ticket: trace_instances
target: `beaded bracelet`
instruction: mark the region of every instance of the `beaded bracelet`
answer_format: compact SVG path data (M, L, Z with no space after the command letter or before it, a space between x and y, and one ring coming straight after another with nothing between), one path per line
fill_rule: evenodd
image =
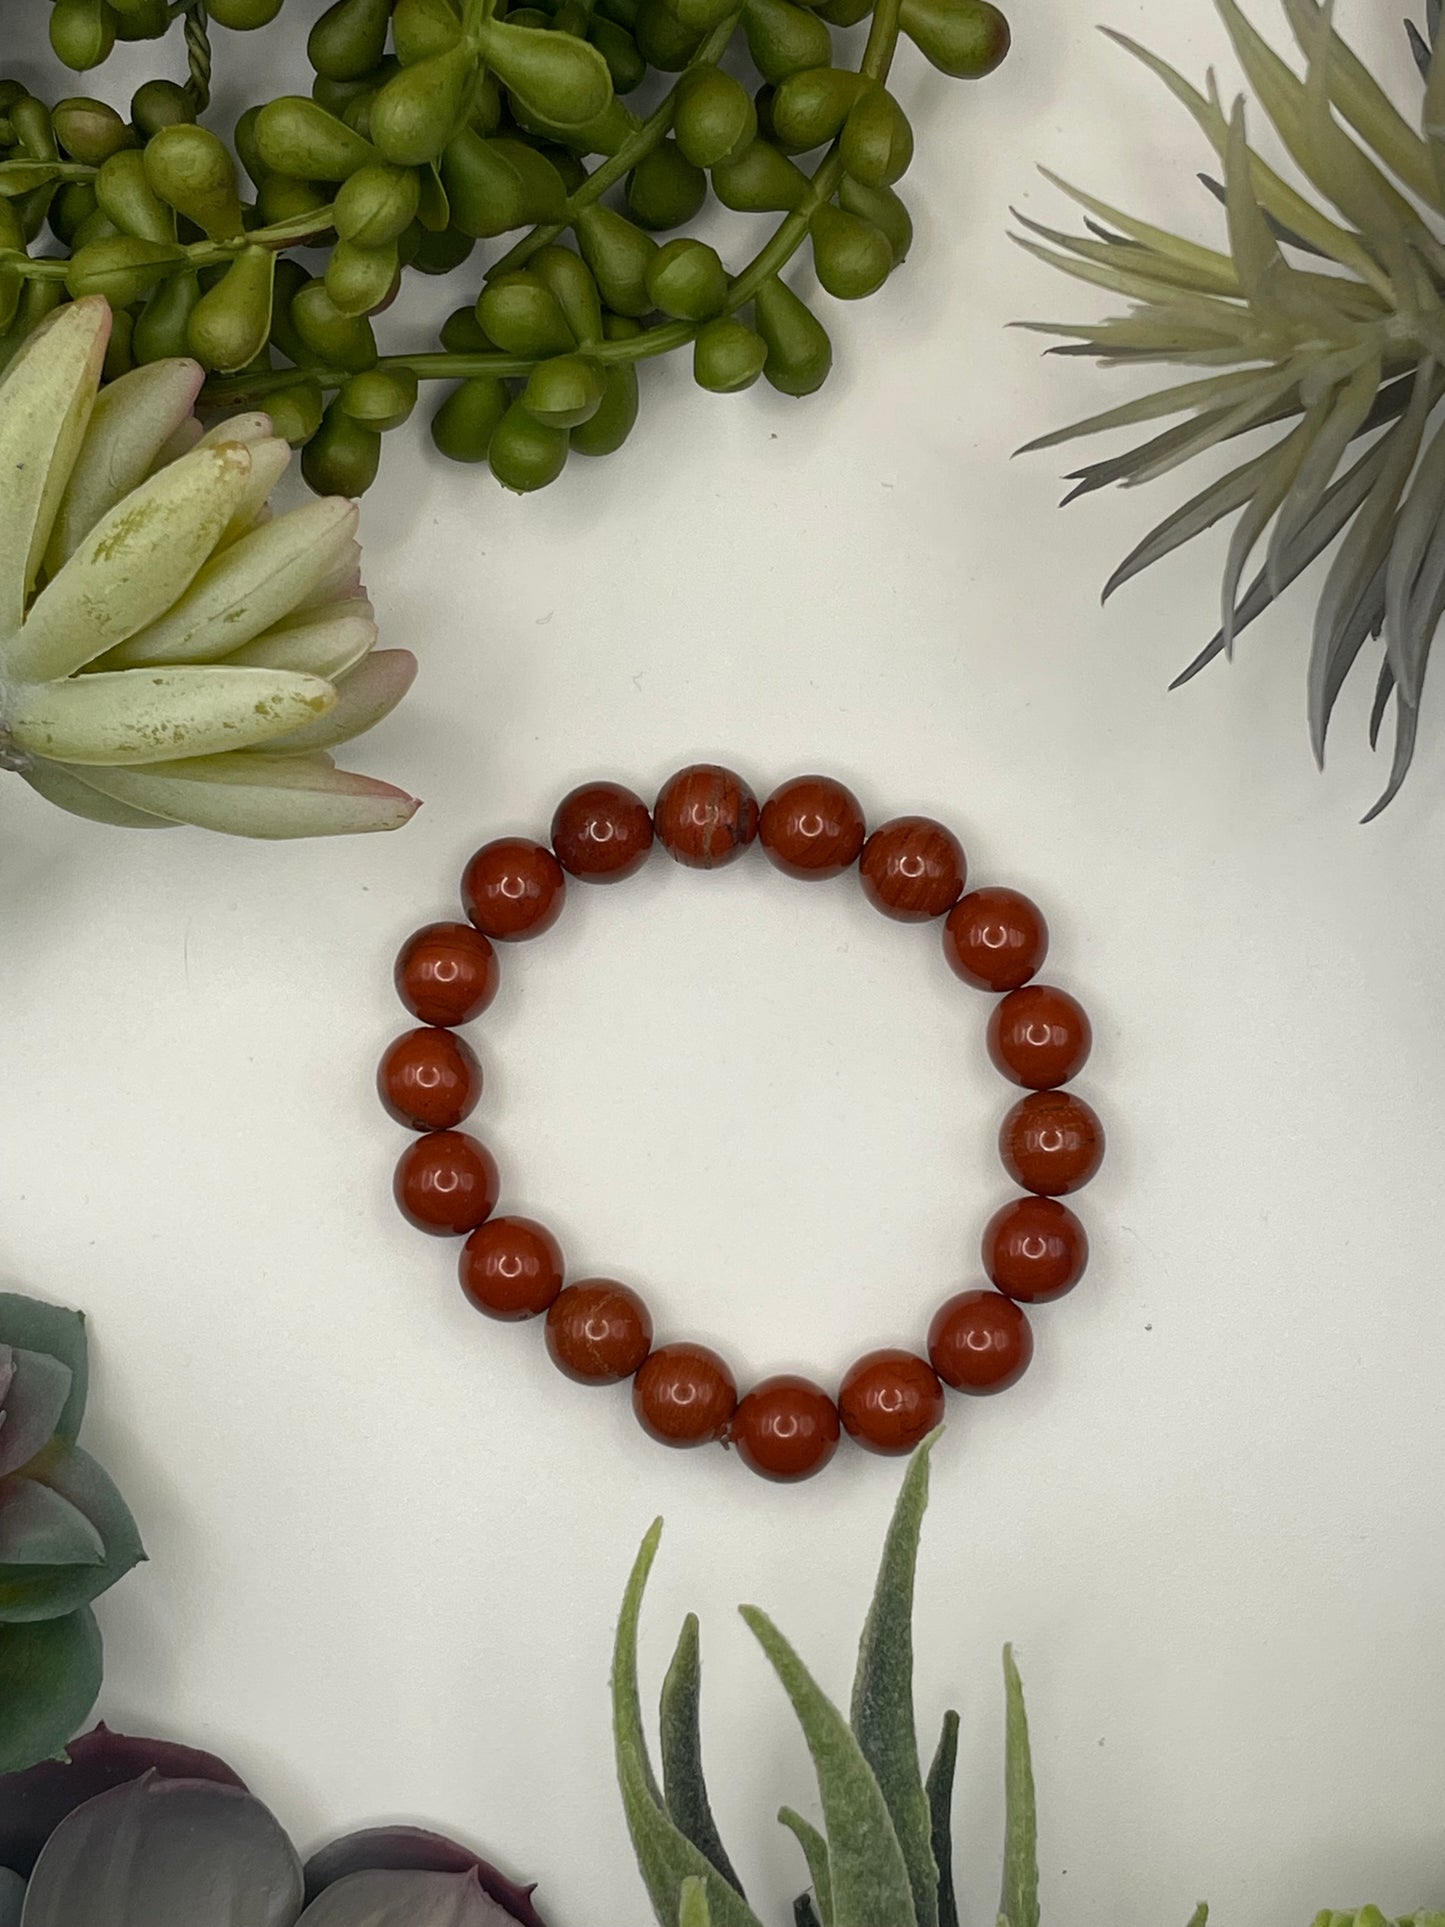
M563 1374L588 1385L632 1382L632 1404L645 1431L670 1447L729 1443L756 1473L778 1482L808 1478L831 1460L844 1429L864 1448L907 1454L941 1419L945 1384L968 1394L993 1394L1018 1380L1032 1357L1033 1335L1023 1306L1058 1298L1079 1281L1089 1254L1083 1225L1059 1199L1088 1183L1103 1159L1104 1131L1092 1108L1062 1087L1082 1069L1092 1045L1088 1016L1067 992L1034 982L1048 949L1047 923L1029 898L1002 887L965 891L965 855L950 830L926 817L900 816L868 834L861 805L841 782L811 774L782 784L761 808L740 776L706 764L682 770L665 784L651 813L636 794L608 781L571 791L553 816L550 847L516 836L491 841L471 858L461 882L467 921L428 924L405 943L394 974L401 1001L422 1022L386 1050L377 1081L384 1106L397 1121L422 1134L400 1157L393 1190L404 1216L424 1232L466 1237L460 1263L461 1286L475 1307L501 1321L543 1317L547 1350ZM500 1175L488 1149L460 1129L483 1089L479 1062L455 1029L487 1009L500 985L496 945L540 936L562 914L568 877L600 884L634 875L657 842L683 866L713 870L739 859L756 839L777 869L800 879L833 878L857 864L865 896L883 914L908 924L941 920L945 958L962 981L997 995L986 1034L993 1064L1027 1093L1005 1116L998 1141L1004 1167L1023 1193L996 1213L983 1233L982 1261L993 1288L964 1290L939 1307L928 1330L927 1357L892 1347L867 1353L844 1376L836 1401L818 1384L791 1374L767 1378L739 1398L735 1375L712 1349L685 1341L653 1347L651 1317L639 1295L620 1282L592 1277L565 1284L563 1255L549 1230L524 1216L495 1215Z

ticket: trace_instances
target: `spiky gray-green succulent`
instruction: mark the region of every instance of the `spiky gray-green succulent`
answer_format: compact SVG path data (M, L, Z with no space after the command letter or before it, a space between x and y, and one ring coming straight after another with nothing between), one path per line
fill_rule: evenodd
M1383 639L1370 739L1394 704L1394 766L1374 814L1396 794L1415 752L1425 671L1445 606L1445 191L1445 53L1440 0L1429 0L1424 31L1409 29L1425 94L1404 113L1333 26L1333 5L1316 0L1281 0L1301 58L1299 72L1260 35L1234 0L1215 0L1256 100L1311 192L1299 191L1250 147L1243 100L1227 108L1211 71L1202 92L1133 40L1111 36L1148 66L1192 115L1222 164L1228 251L1191 243L1060 181L1089 217L1082 237L1023 219L1022 246L1065 272L1126 299L1128 311L1091 326L1028 325L1067 339L1060 351L1127 368L1171 364L1195 371L1185 380L1031 443L1036 450L1085 436L1183 417L1120 455L1075 471L1072 499L1117 482L1134 487L1250 436L1249 454L1154 528L1112 576L1106 594L1215 524L1237 516L1225 566L1219 630L1179 678L1182 683L1219 654L1319 557L1334 550L1317 604L1308 672L1309 731L1319 759L1339 690L1367 645Z

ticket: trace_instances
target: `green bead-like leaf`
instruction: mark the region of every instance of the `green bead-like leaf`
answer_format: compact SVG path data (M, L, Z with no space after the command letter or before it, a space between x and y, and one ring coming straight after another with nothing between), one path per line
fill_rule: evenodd
M58 1756L89 1714L100 1689L102 1674L102 1642L93 1614L85 1608L68 1615L32 1624L0 1625L0 1773L10 1773Z
M765 1651L792 1703L812 1755L823 1808L832 1880L834 1927L878 1927L882 1921L893 1927L918 1927L907 1865L881 1788L846 1720L813 1680L797 1654L765 1614L752 1607L742 1607L742 1617Z

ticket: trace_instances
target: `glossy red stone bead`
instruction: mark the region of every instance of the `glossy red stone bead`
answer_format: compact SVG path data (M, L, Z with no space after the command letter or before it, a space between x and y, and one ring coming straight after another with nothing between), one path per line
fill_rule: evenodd
M651 1346L652 1320L643 1301L629 1287L611 1280L593 1279L566 1286L547 1311L545 1334L548 1351L557 1367L570 1378L587 1384L613 1384L631 1377L647 1358Z
M799 1482L821 1471L836 1452L841 1433L838 1407L821 1387L800 1376L780 1375L762 1381L740 1401L728 1433L743 1462L761 1476L776 1482Z
M565 900L565 876L554 854L543 846L525 838L507 837L488 843L471 858L462 880L463 905L471 922L486 936L497 941L519 941L542 934L556 922Z
M459 1125L472 1112L482 1092L483 1078L479 1062L466 1042L447 1029L426 1027L407 1032L389 1045L378 1070L378 1091L385 1108L395 1120L417 1131L445 1130Z
M884 914L903 922L925 922L944 915L962 896L966 874L966 860L957 838L943 825L922 816L903 816L882 825L868 837L861 854L861 875L865 897Z
M956 975L974 987L995 992L1009 992L1028 982L1042 966L1048 950L1048 928L1042 913L1028 897L1009 889L994 887L969 892L950 912L944 928L944 956Z
M472 1304L491 1317L506 1321L518 1321L538 1316L548 1310L563 1290L564 1258L555 1237L540 1224L521 1216L493 1217L473 1231L464 1246L458 1268L461 1287Z
M935 1315L929 1330L929 1355L940 1378L955 1389L976 1394L997 1393L1016 1382L1027 1367L1033 1352L1033 1335L1026 1316L1014 1301L993 1290L964 1291L946 1302Z
M400 1000L419 1019L428 1025L453 1026L468 1022L491 1005L499 987L500 972L496 954L487 938L469 924L439 921L419 929L402 948L395 963L394 980Z
M552 846L563 868L581 880L601 883L619 881L635 873L645 862L654 841L653 821L642 799L623 786L609 782L597 782L575 788L558 806L551 825Z
M652 812L656 835L670 856L685 866L706 870L723 867L742 855L757 837L760 811L754 793L735 773L716 765L693 765L674 774L661 789Z
M882 1454L909 1454L943 1419L945 1399L941 1381L930 1363L905 1350L879 1349L858 1360L843 1379L837 1403L844 1428L861 1446Z
M784 873L803 879L827 879L841 874L857 861L866 837L864 812L856 797L842 783L820 775L807 775L792 780L775 790L764 805L760 817L760 841L769 860Z
M698 1344L676 1343L654 1349L636 1373L632 1390L633 1409L642 1427L652 1437L669 1446L687 1448L723 1439L737 1406L737 1386L732 1373L718 1353Z
M982 1235L982 1258L986 1273L997 1288L1011 1298L1026 1303L1045 1302L1062 1296L1078 1282L1087 1267L1089 1248L1087 1235L1077 1216L1055 1198L1029 1195L1012 1201L993 1216Z
M1004 1167L1022 1188L1048 1197L1071 1193L1089 1182L1102 1162L1105 1146L1103 1126L1091 1107L1071 1092L1042 1090L1025 1097L1009 1112L1000 1131L1000 1151Z
M448 1130L426 1134L407 1147L395 1168L394 1195L403 1215L418 1229L437 1235L461 1235L471 1231L488 1218L495 1207L499 1193L499 1175L494 1159L484 1146L468 1134Z
M992 1010L987 1032L987 1049L996 1068L1011 1081L1034 1090L1054 1089L1072 1080L1083 1069L1092 1048L1092 1030L1088 1016L1077 1000L1062 990L1047 985L1029 984L1006 995Z

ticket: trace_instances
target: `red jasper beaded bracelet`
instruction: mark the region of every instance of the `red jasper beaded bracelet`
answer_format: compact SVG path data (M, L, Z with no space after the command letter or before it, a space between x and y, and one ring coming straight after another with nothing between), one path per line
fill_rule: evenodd
M868 1450L908 1453L941 1419L945 1384L967 1394L993 1394L1016 1382L1031 1360L1034 1338L1023 1306L1062 1297L1082 1276L1089 1250L1084 1227L1060 1199L1087 1184L1104 1156L1104 1131L1091 1107L1064 1087L1083 1068L1092 1046L1088 1016L1069 993L1034 981L1048 951L1048 926L1030 899L1003 887L965 891L965 854L949 829L925 817L900 816L868 834L861 805L841 782L812 774L784 783L761 807L740 776L706 764L680 771L664 785L651 812L636 794L612 782L587 783L564 798L551 821L551 847L516 836L491 841L471 858L461 882L467 922L434 922L403 945L394 970L399 997L422 1025L398 1038L383 1055L377 1084L387 1111L419 1135L397 1163L394 1192L403 1214L423 1232L466 1237L459 1266L462 1288L474 1306L497 1320L543 1319L547 1351L564 1375L590 1386L631 1382L634 1412L649 1435L673 1447L729 1443L755 1472L778 1482L808 1478L831 1460L844 1430ZM806 880L833 878L858 865L865 897L882 913L901 922L941 921L944 956L958 978L995 996L986 1038L995 1067L1026 1092L1002 1121L1001 1162L1022 1193L993 1216L982 1238L982 1265L992 1287L961 1291L936 1310L924 1356L892 1347L867 1353L845 1374L836 1398L797 1375L770 1376L741 1395L730 1367L710 1348L689 1342L654 1345L651 1316L639 1295L620 1282L595 1277L566 1282L563 1254L549 1230L524 1216L496 1215L500 1174L487 1148L459 1129L482 1095L482 1068L456 1029L486 1010L500 986L496 944L535 938L558 920L570 878L608 884L636 873L656 842L685 867L715 869L739 859L756 840L779 871Z

